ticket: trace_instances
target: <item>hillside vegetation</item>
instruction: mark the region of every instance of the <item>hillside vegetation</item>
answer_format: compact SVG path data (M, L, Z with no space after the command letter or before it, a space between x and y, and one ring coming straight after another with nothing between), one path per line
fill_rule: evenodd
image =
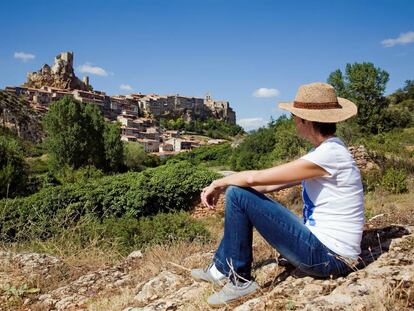
M237 138L230 143L202 147L179 154L163 162L145 154L138 144L122 144L118 125L106 125L96 108L65 99L55 104L43 122L47 138L46 143L34 145L18 135L16 130L0 129L0 248L9 254L24 251L32 251L57 256L68 265L64 273L54 275L50 281L42 282L39 277L25 280L11 278L0 287L0 303L6 301L9 309L20 310L26 298L47 304L47 294L60 299L69 306L78 307L75 302L94 310L118 310L134 304L138 300L145 304L162 299L156 293L168 293L168 300L173 302L180 289L201 291L194 294L201 301L207 287L191 285L183 272L193 267L207 264L222 235L224 201L220 200L218 210L201 217L195 217L201 209L199 199L200 190L219 176L217 170L253 170L266 168L295 159L306 153L312 146L297 135L293 120L286 116L270 121L267 125L249 133L210 122L187 124L177 120L169 120L164 127L198 132L216 137ZM364 146L372 168L363 172L367 224L378 230L393 223L413 227L414 149L414 82L410 81L388 96L383 95L389 74L369 63L347 64L345 72L335 71L328 78L339 94L355 101L359 108L358 116L338 125L337 134L350 146ZM266 263L274 259L275 251L255 234L255 272L259 278L262 265L266 275ZM286 281L278 278L277 282L299 301L295 288L305 292L308 285L323 287L324 294L343 284L332 279L328 285L311 280L289 287L294 280ZM412 298L404 286L390 283L389 300L403 309L413 305ZM278 193L276 199L298 213L301 209L300 192L297 187L290 191ZM123 283L121 292L106 287L108 278L116 282L125 277L145 298L135 297L134 291ZM207 307L203 301L195 304L183 296L177 306L202 309ZM389 233L379 232L374 239L378 254L370 247L371 256L382 256L383 244L378 244L378 239ZM289 297L278 298L273 296L274 301L282 300L284 309L295 309L295 301L290 303ZM166 283L153 293L148 288L148 297L142 294L145 288ZM265 290L277 289L276 280L265 279L268 284ZM97 288L78 284L87 278ZM141 250L137 257L126 257L130 252ZM4 275L20 274L16 271L3 270ZM409 253L409 247L400 246L403 255ZM67 284L74 288L69 300ZM180 280L177 285L167 283L175 279ZM171 273L172 267L180 271L177 275ZM158 274L160 279L151 281Z

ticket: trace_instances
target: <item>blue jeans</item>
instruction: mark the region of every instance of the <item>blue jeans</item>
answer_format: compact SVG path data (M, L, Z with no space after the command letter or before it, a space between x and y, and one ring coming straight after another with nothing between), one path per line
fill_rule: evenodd
M326 277L332 275L342 275L350 270L347 264L317 239L315 235L304 225L302 220L286 208L263 194L251 188L244 188L231 186L226 190L225 205L225 214L224 235L214 258L214 262L218 270L228 276L234 271L238 276L250 280L251 276L253 227L284 257L292 264L308 275L319 277Z

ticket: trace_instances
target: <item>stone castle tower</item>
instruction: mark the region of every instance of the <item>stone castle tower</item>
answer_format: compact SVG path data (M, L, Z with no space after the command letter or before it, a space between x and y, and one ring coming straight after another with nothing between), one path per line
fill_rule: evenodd
M74 56L73 52L62 52L54 58L54 63L51 67L46 63L39 71L27 73L27 82L22 85L25 87L39 88L46 86L72 90L77 89L86 91L91 90L91 86L89 84L89 78L85 77L83 81L76 77L73 65Z

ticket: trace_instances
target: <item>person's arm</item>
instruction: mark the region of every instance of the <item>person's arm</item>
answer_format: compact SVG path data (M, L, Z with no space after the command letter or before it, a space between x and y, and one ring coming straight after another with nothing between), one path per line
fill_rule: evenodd
M302 182L300 181L296 181L298 182L294 182L285 184L276 185L260 186L253 186L252 188L259 192L264 193L268 193L277 191L292 187L300 184Z
M293 183L297 183L303 180L315 177L325 176L329 173L321 167L307 160L300 159L268 169L239 172L213 181L208 187L204 188L201 197L203 204L213 209L217 199L218 194L229 186L232 185L243 187L250 187L276 185L283 185Z

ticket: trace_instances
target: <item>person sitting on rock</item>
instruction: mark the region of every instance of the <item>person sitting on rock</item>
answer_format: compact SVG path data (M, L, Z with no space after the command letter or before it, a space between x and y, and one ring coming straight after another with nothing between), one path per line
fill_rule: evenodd
M208 303L213 306L220 306L257 292L260 286L251 277L252 253L252 235L254 228L285 258L305 274L316 277L325 277L342 275L350 271L350 266L358 259L364 223L364 199L360 172L352 156L343 142L335 135L336 123L347 119L357 114L357 105L346 99L337 97L334 89L331 85L323 83L313 83L300 87L293 103L280 103L279 107L292 113L298 135L309 141L314 147L310 152L299 159L282 165L262 170L243 171L214 181L201 192L201 200L206 207L214 208L221 192L225 190L225 212L224 235L212 262L207 269L193 269L191 273L193 278L224 286L220 291L208 297ZM304 202L303 219L298 217L279 203L267 197L264 193L281 190L302 183L302 197Z

